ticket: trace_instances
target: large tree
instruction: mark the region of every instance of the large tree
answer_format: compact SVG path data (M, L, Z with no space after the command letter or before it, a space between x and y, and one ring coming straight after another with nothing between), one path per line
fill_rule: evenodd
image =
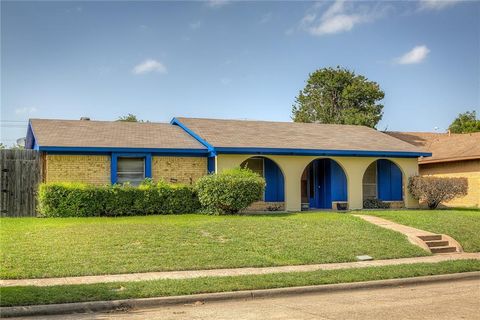
M477 119L476 115L476 111L470 111L472 112L467 111L467 112L459 114L457 118L450 124L449 129L451 133L465 133L480 132L480 120Z
M344 68L339 67L335 68L326 68L320 69L310 74L305 87L298 95L292 109L292 119L296 122L314 122L338 124L347 124L362 125L374 128L382 118L383 112L382 113L383 105L378 102L384 98L384 93L376 82L370 81L365 77L361 75L356 75L354 72Z

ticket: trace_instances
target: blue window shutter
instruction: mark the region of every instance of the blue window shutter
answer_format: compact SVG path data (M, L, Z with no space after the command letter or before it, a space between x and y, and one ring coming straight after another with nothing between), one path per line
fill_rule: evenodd
M341 166L336 162L331 159L331 188L332 192L331 201L347 201L347 181L346 176Z
M402 201L402 174L400 169L392 161L382 159L377 161L377 177L378 199L385 201Z
M276 163L271 160L267 158L264 158L264 175L266 182L265 197L265 201L270 202L284 202L284 178L282 173L280 169L276 164Z
M396 201L401 201L403 197L402 186L402 173L398 166L393 163L391 163L391 171L390 169L391 177L391 200Z

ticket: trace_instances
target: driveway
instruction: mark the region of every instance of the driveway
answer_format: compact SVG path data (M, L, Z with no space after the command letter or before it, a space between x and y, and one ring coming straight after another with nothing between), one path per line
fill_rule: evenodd
M189 319L292 319L434 319L480 319L480 279L397 287L329 293L252 300L219 302L213 303L156 308L119 313L81 314L69 316L62 316L42 317L42 319L156 319L168 320Z

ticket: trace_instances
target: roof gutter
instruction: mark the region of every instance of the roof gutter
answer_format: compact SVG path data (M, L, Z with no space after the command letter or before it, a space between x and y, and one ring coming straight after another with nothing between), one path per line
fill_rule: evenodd
M215 150L218 154L243 154L288 155L315 156L344 156L367 157L387 157L410 158L427 157L433 154L426 152L414 152L392 151L376 151L354 150L331 150L309 149L299 149L277 148L248 148L226 147L216 147Z
M38 149L39 151L43 151L51 153L82 153L105 154L114 152L117 153L150 153L155 154L178 155L189 155L206 156L209 152L205 149L198 149L176 148L136 148L114 147L69 147L47 146L39 146Z

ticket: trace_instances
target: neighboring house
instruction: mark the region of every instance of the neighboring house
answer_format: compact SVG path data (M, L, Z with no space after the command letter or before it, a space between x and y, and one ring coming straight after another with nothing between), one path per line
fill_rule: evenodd
M419 158L419 173L422 175L427 175L443 177L467 177L469 186L467 196L455 199L444 205L451 206L480 207L480 133L457 134L439 133L407 132L387 132L392 136L422 148L427 151L432 153L432 157L423 157Z
M263 210L272 208L298 212L301 208L319 208L328 209L347 206L351 209L362 209L364 199L374 198L390 202L396 206L415 207L419 205L406 190L408 176L418 174L418 157L432 155L415 146L370 128L360 126L305 123L179 118L175 118L169 123L142 123L75 120L30 119L26 147L42 152L45 182L81 182L99 184L130 182L135 184L148 177L156 181L162 179L168 182L192 184L200 177L210 172L220 172L225 169L240 166L249 168L265 177L267 185L262 201L255 204L254 209Z

